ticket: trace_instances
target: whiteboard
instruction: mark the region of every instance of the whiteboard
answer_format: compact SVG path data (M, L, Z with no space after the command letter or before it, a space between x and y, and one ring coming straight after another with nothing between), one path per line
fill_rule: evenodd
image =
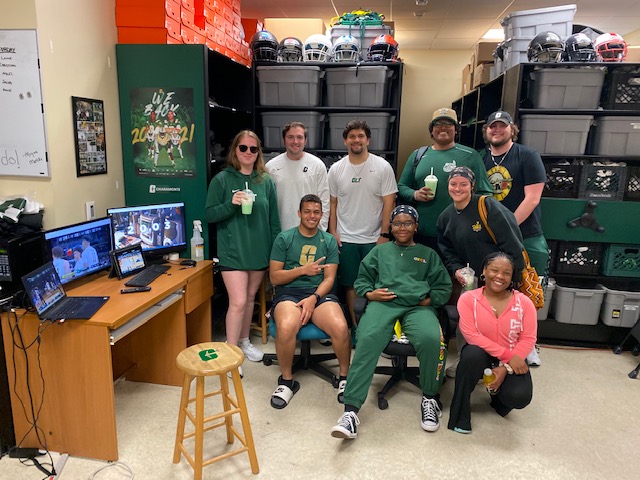
M38 51L36 30L0 30L0 175L49 177L49 171L39 65Z

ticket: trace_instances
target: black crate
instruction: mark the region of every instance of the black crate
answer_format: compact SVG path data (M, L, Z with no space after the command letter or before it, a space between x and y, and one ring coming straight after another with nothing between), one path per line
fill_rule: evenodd
M626 165L601 165L582 165L578 198L598 200L622 200L626 186L627 170Z
M592 242L557 241L555 247L555 252L552 251L554 262L553 272L557 274L572 274L595 275L599 274L603 252L603 244Z
M632 166L628 168L628 175L625 193L624 200L631 201L640 201L640 166Z
M580 173L581 165L573 164L568 164L550 163L545 165L546 174L547 178L543 192L543 196L547 197L564 198L578 198L578 190L580 183Z
M604 109L621 110L636 110L640 109L640 68L636 67L618 67L610 75L610 83L605 82L602 95L602 105Z

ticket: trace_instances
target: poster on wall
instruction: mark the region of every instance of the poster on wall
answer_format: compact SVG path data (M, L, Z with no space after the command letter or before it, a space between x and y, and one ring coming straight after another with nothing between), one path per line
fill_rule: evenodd
M100 100L77 97L72 97L72 106L74 118L74 134L76 157L76 171L78 177L92 175L107 174L107 165L104 118L104 103Z
M150 177L195 177L196 173L194 124L193 93L192 88L135 88L130 90L131 114L131 143L133 163L136 175Z

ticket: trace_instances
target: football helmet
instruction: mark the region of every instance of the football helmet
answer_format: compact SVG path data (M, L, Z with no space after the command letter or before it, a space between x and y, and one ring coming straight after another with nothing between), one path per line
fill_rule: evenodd
M560 36L553 32L548 31L540 33L533 38L529 44L527 55L529 61L531 62L552 63L561 62L564 54L564 44Z
M586 35L582 33L577 33L568 37L565 41L565 61L576 62L593 62L597 61L596 52L590 38Z
M321 62L331 61L332 45L330 38L322 34L312 34L304 41L303 60L306 62L314 61Z
M627 43L621 36L615 33L603 33L595 39L594 46L598 57L601 61L608 62L621 62L626 58L627 50Z
M303 44L297 37L286 37L279 44L277 52L277 62L302 62L303 58Z
M368 49L367 56L367 61L396 61L398 56L398 51L399 49L398 44L392 36L388 34L382 34L373 39Z
M333 47L333 60L336 62L357 62L361 60L360 51L360 45L358 40L351 35L342 35L335 40Z
M263 30L255 33L250 40L250 46L252 53L252 57L253 61L271 61L275 62L277 58L278 41L274 35L266 30Z

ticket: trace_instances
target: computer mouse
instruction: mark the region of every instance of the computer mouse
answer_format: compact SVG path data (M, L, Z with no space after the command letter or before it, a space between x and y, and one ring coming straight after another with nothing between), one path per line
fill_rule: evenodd
M193 267L196 265L196 261L189 259L185 259L180 262L180 265L191 267Z

